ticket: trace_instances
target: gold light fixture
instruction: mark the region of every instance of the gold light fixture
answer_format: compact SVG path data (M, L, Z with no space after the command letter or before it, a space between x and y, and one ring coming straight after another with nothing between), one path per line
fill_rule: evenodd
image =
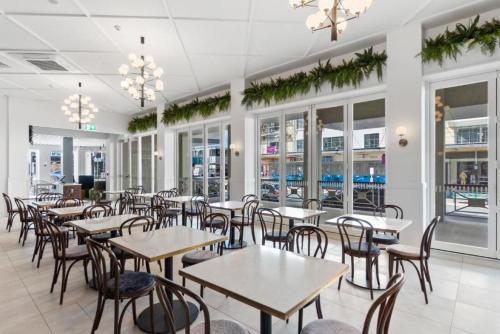
M441 122L446 112L450 110L450 106L444 104L443 99L441 96L436 96L435 99L435 118L436 122Z
M91 122L95 117L95 113L98 113L98 109L91 101L91 97L82 95L81 91L82 83L79 81L78 86L80 91L76 95L76 93L71 95L64 100L64 104L61 106L61 110L63 111L66 116L69 116L69 121L73 123L78 123L78 128L81 129L83 124L87 124Z
M335 41L338 39L338 35L346 29L348 21L358 18L362 14L371 6L373 0L289 0L290 5L294 8L305 7L318 7L318 12L312 14L307 18L306 23L307 26L312 32L329 28L331 29L331 41Z

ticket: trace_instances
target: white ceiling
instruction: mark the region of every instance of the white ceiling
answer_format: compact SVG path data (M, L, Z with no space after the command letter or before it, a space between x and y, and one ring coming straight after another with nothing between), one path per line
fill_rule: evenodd
M60 101L75 91L79 80L83 83L83 91L90 96L101 110L132 114L141 111L136 101L132 100L120 87L120 78L116 70L130 52L140 53L139 36L146 36L145 52L154 56L158 65L165 69L165 90L159 98L160 102L174 100L227 85L231 79L239 77L253 77L288 64L302 64L315 61L321 55L352 44L363 43L367 45L374 40L381 40L388 31L416 20L423 21L458 10L473 13L475 9L495 0L375 0L370 10L358 20L352 21L337 43L330 43L328 31L311 34L305 26L305 20L312 9L292 9L286 0L35 0L0 0L0 62L7 64L10 68L0 68L0 93L11 96ZM15 56L26 52L51 53L60 57L71 69L69 73L43 72Z

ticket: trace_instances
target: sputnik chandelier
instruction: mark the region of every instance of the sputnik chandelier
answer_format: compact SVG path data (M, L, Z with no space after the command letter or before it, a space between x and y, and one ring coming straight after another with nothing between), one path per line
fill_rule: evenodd
M162 91L164 87L164 82L160 79L164 72L161 67L157 67L152 56L137 55L132 53L127 57L131 65L123 64L119 67L119 73L123 76L123 80L121 82L121 87L125 90L135 99L140 101L140 106L145 107L145 101L153 101L156 99L155 92ZM145 41L145 37L140 37L141 46L144 46Z
M314 32L315 31L331 28L331 41L335 41L338 39L338 35L346 29L348 21L357 18L367 10L372 4L373 0L289 0L290 5L294 8L305 7L318 7L319 11L310 15L306 20L306 24L309 29Z
M95 114L99 111L92 102L91 104L91 97L82 95L81 90L82 85L79 81L78 86L80 91L76 94L71 95L64 100L64 104L61 106L61 110L63 111L66 116L69 116L69 121L73 123L78 123L78 128L81 129L83 124L89 123L95 118Z

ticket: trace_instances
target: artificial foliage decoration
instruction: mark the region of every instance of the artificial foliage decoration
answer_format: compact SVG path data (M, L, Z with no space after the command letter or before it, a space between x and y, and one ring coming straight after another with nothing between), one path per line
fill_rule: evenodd
M156 129L157 125L157 114L155 113L150 113L150 114L143 116L139 116L135 117L129 122L128 126L128 130L130 133L143 132L152 128Z
M308 93L313 89L318 92L324 83L329 83L332 89L339 88L351 85L357 87L365 79L366 79L375 71L379 80L382 80L383 68L386 65L387 57L386 51L376 52L371 47L359 53L355 53L355 57L347 61L345 59L340 65L332 66L329 60L325 62L318 62L318 65L308 72L299 72L294 74L287 78L278 77L267 82L253 82L250 87L244 90L244 97L242 102L248 109L261 103L268 105L273 101L277 103L289 99L298 95L304 95Z
M216 96L209 97L202 99L197 98L186 104L180 106L177 104L172 104L163 112L162 121L166 125L175 123L179 121L185 120L187 121L198 115L204 118L206 118L218 111L225 111L229 109L231 100L230 92L226 92L225 94Z
M494 18L479 25L480 16L478 15L473 19L471 19L467 25L460 23L456 24L455 30L450 31L447 27L445 32L440 34L433 38L429 38L425 39L422 51L420 54L424 63L437 62L442 65L445 58L456 60L461 53L464 47L467 51L480 45L481 50L484 54L493 55L500 43L500 20Z

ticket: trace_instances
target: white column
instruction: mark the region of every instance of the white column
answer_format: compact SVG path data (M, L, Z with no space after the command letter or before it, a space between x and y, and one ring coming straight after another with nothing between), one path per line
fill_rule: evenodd
M425 114L424 93L421 58L416 56L421 51L422 39L422 28L420 24L412 24L387 34L387 51L388 55L386 81L387 85L386 117L387 131L387 155L386 164L387 178L386 203L400 205L404 211L405 218L411 219L414 223L406 230L401 235L402 242L415 245L419 245L425 225L425 199L426 195L425 172L425 163L430 158L424 156L425 150L424 141L425 129L424 124ZM399 146L396 130L400 125L407 128L408 145L404 147Z
M157 114L158 144L157 149L162 160L158 160L158 171L157 178L158 190L167 190L176 187L176 177L175 173L176 163L178 158L176 154L175 143L175 130L165 126L161 121L165 105L157 106Z
M9 138L8 115L8 97L4 96L0 96L0 192L4 193L8 193L8 148ZM0 206L0 217L4 217L6 214L6 210L4 202L2 197L2 203Z

